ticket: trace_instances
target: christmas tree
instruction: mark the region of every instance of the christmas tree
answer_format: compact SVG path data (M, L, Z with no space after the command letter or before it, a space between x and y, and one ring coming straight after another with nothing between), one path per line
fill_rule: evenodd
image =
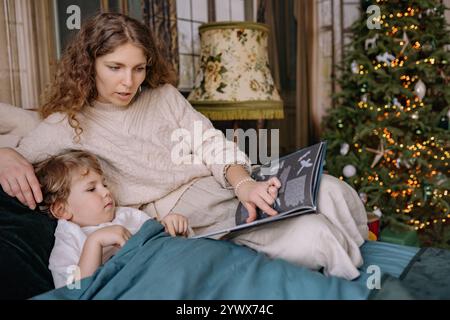
M444 16L445 7L437 0L375 0L362 2L362 17L352 25L352 43L346 47L345 58L340 69L339 83L342 90L335 96L335 107L330 110L324 122L324 137L328 142L326 168L329 173L347 182L357 190L368 212L382 213L382 225L398 228L404 226L418 230L424 245L450 247L449 163L450 157L449 107L450 103L450 54L448 50L450 39Z

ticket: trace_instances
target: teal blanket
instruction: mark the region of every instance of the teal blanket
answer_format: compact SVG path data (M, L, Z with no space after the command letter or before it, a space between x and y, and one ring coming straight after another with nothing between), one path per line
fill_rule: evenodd
M143 226L139 232L129 240L124 247L92 276L81 281L79 289L60 288L35 297L34 299L203 299L237 300L246 299L264 300L291 299L367 299L376 281L369 280L377 275L370 266L376 264L383 273L387 270L390 274L399 275L418 250L414 248L398 250L398 246L386 245L379 249L379 244L366 244L362 249L370 253L361 269L361 275L357 280L349 281L334 277L328 277L319 272L310 270L279 260L270 259L262 254L230 242L207 239L196 239L174 238L163 232L162 225L150 219ZM391 250L392 258L386 258L386 250Z

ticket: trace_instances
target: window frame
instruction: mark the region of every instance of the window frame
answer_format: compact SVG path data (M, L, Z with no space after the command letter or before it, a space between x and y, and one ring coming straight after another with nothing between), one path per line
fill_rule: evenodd
M53 23L55 27L54 35L56 54L58 60L61 58L64 42L61 36L61 27L59 19L59 14L64 14L65 11L60 11L60 2L58 5L58 0L53 0ZM129 2L131 1L135 1L141 5L141 0L117 0L118 10L114 11L119 12L131 16L141 21L142 21L142 11L139 16L130 15L131 11L130 10L131 8ZM90 0L89 3L96 2L100 11L101 12L110 12L110 5L111 0L96 0L94 1ZM93 14L93 12L89 12L88 15ZM74 5L78 5L78 3L73 3Z

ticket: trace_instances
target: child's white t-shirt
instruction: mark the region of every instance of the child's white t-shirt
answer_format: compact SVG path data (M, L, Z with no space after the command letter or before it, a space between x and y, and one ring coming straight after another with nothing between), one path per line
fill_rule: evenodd
M72 282L74 272L77 267L85 241L89 235L100 228L112 225L120 225L128 229L133 236L150 217L142 211L128 207L117 207L115 213L115 217L113 221L94 226L82 227L69 221L62 219L59 220L55 231L55 243L50 256L49 263L49 268L52 274L56 289ZM111 246L103 248L102 264L104 263L116 253L120 249L114 246Z

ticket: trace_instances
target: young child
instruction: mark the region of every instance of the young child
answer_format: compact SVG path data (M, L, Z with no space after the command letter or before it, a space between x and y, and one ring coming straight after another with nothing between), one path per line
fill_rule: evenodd
M49 215L59 220L55 233L55 244L50 256L49 267L52 273L56 288L69 284L76 280L90 276L120 248L128 241L150 217L140 210L128 207L115 207L115 201L105 182L100 164L95 156L83 151L69 151L52 157L35 165L35 171L44 195L43 204ZM182 215L171 213L164 218L161 222L172 236L187 234L188 226L187 219Z

